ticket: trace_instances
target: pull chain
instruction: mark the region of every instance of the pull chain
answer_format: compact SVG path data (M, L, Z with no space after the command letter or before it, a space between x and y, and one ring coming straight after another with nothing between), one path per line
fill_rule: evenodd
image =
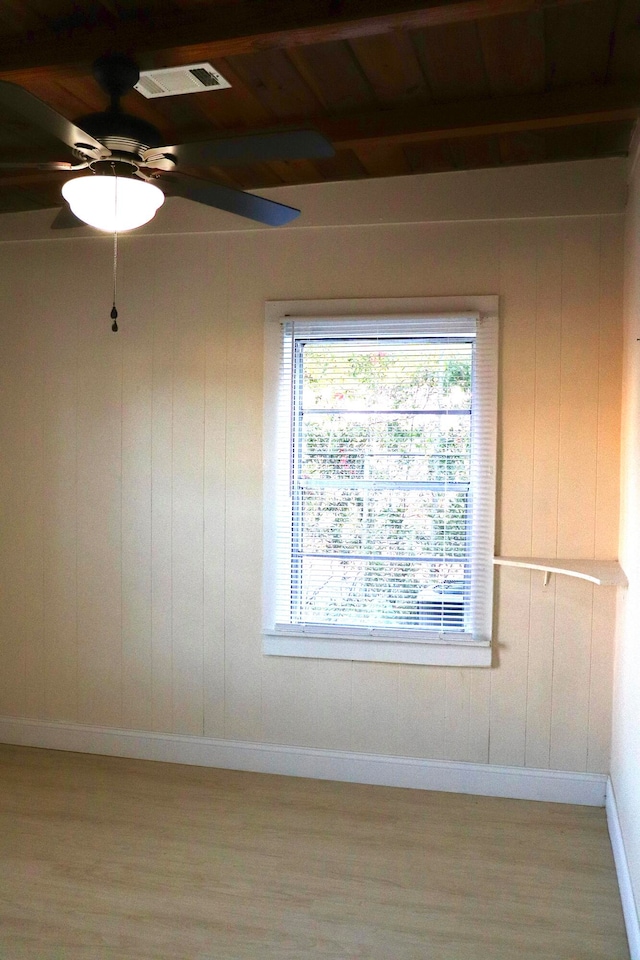
M117 243L118 237L117 230L114 230L114 241L113 264L113 304L110 316L113 321L111 328L113 332L118 332L118 326L117 322L118 312L116 306L117 284Z
M117 267L118 245L117 218L117 176L115 179L115 195L114 199L115 213L114 236L113 259L113 304L110 316L113 321L111 328L113 332L118 332L118 326L117 322L118 312L116 307L117 285ZM111 164L114 171L115 178L115 165Z

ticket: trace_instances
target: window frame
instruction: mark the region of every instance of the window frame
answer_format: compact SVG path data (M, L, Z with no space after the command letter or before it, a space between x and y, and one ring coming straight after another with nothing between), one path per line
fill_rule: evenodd
M264 451L265 502L264 511L265 556L263 584L263 607L264 611L263 652L268 655L421 664L465 666L490 666L492 661L493 548L495 517L498 349L498 296L465 296L459 297L374 299L356 300L270 301L265 304ZM484 504L480 535L483 552L481 569L474 571L474 581L480 577L483 595L480 626L473 638L408 636L399 630L355 628L337 626L310 630L287 625L276 627L275 612L277 543L278 451L286 431L279 408L280 370L282 347L282 324L293 319L322 321L379 320L401 323L413 318L438 319L444 324L471 314L477 315L476 370L481 369L483 383L480 395L474 383L474 404L480 407L476 416L482 416L482 465L473 477L473 488L480 493Z

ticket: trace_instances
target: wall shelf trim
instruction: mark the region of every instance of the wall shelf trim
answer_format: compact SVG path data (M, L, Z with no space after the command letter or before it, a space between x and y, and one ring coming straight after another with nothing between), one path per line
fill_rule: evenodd
M602 586L612 585L619 586L627 586L628 582L624 572L617 560L602 560L524 557L508 557L496 556L493 560L494 565L515 567L539 570L545 573L545 586L552 573L565 575L583 579Z

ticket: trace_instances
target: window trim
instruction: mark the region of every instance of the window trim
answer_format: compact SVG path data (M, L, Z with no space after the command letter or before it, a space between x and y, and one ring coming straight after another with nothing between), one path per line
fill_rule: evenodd
M497 423L497 382L498 296L468 296L463 297L396 298L391 299L269 301L265 304L264 451L264 521L265 555L263 586L263 607L264 611L263 650L266 655L459 666L490 666L492 661L491 636L493 567L490 557L486 559L484 588L488 607L483 611L483 634L474 640L450 638L415 638L404 640L398 631L398 639L383 639L373 630L364 638L359 627L358 637L350 636L349 628L301 629L295 625L285 630L275 630L276 556L276 502L278 459L278 397L281 349L281 323L291 319L343 320L366 318L422 318L478 314L483 332L477 336L476 367L487 380L483 393L483 444L488 453L473 483L495 505L496 476L495 463ZM493 553L495 511L491 511L491 517L486 519L482 535Z

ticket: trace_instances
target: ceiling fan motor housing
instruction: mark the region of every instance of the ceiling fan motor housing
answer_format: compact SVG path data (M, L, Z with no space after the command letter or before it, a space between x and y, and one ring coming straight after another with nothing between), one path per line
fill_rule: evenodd
M97 139L110 151L132 155L135 159L139 159L146 149L162 146L164 138L155 126L142 119L122 112L107 111L88 115L76 121L77 125Z

